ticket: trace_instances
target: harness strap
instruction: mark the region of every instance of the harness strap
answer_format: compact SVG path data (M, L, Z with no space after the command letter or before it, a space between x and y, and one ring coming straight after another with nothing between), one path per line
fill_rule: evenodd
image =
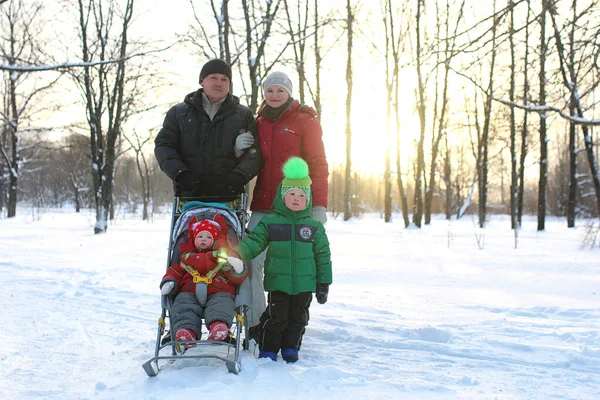
M203 276L196 270L190 265L187 264L181 260L180 264L186 271L192 275L193 283L205 283L208 285L212 284L212 281L214 277L223 267L227 262L227 251L222 248L213 252L213 256L217 257L217 266L208 272L206 276Z

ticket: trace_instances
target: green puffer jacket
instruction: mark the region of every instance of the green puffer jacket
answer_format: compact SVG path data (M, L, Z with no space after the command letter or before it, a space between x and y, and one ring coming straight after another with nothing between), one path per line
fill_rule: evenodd
M264 288L268 291L280 291L293 295L302 292L315 292L317 283L332 283L332 268L329 242L324 227L322 223L310 217L312 202L312 195L305 209L295 212L287 208L283 202L280 184L277 190L274 201L274 212L262 218L253 230L234 250L244 260L253 259L268 247L264 269Z

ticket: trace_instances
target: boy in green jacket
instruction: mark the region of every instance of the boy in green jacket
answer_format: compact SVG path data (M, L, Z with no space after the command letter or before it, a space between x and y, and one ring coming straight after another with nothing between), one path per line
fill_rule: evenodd
M284 178L278 187L274 201L274 212L262 218L258 224L239 245L234 248L228 260L230 264L241 263L237 256L243 260L253 259L268 247L264 269L264 286L268 294L267 307L260 319L260 332L256 337L260 349L259 358L270 358L275 361L280 349L283 359L289 363L298 361L298 353L309 318L309 309L314 291L319 304L324 304L327 300L329 286L332 282L332 271L329 242L323 224L310 217L312 205L309 171L307 163L299 157L292 157L283 166Z

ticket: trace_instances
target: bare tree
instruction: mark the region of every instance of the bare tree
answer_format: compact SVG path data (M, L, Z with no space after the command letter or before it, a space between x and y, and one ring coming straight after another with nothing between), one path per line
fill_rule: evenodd
M479 160L478 168L479 214L479 228L485 228L486 213L488 194L488 176L489 168L488 164L489 154L489 143L492 103L494 87L494 74L496 62L497 51L496 44L498 19L493 20L491 45L492 51L491 56L489 77L484 109L484 124L482 129L481 144L482 151ZM496 8L496 1L494 0L494 15Z
M542 3L550 16L559 58L559 63L563 84L569 93L570 103L576 113L576 118L580 120L585 117L582 101L583 94L579 88L580 80L576 71L577 65L570 64L565 55L565 50L558 25L556 20L557 16L557 11L554 5L547 0ZM582 131L584 138L585 149L588 162L590 169L596 199L597 217L600 218L600 170L596 158L592 136L588 125L582 124ZM591 93L597 88L600 83L597 77L598 71L598 54L596 53L591 71L596 77L595 82L587 93ZM576 0L573 0L574 15L573 26L578 24L578 18L576 11ZM584 45L597 47L597 43L591 39L590 41L584 41ZM590 5L581 15L594 8ZM594 29L597 39L598 31L597 25ZM580 51L584 52L584 48Z
M322 112L321 89L321 81L320 77L322 58L319 39L320 39L319 30L319 25L318 0L314 0L314 24L315 28L314 37L314 45L315 67L315 90L313 94L313 100L317 114L322 124Z
M517 168L516 139L516 122L515 107L511 105L510 110L510 161L511 165L510 196L509 202L510 202L511 229L517 229L517 189L518 185ZM510 79L509 98L512 104L515 102L516 70L514 35L515 26L514 19L514 4L513 0L508 0L508 5L510 8L509 29L509 33L510 69Z
M546 195L548 163L547 130L547 113L540 113L540 120L539 135L540 139L540 152L538 194L538 219L537 230L541 231L545 229L546 206ZM540 104L546 104L546 62L548 47L546 39L546 24L547 2L544 0L542 3L542 9L540 17L540 59L539 82L540 86L539 99Z
M425 192L425 224L430 224L431 220L431 210L434 194L436 190L437 159L439 151L440 141L445 136L448 122L447 115L449 99L448 90L450 65L455 49L457 32L462 20L465 1L462 0L458 13L452 36L449 36L451 10L449 1L447 0L444 25L445 29L444 52L439 51L435 54L443 54L444 58L444 72L442 86L442 92L439 117L437 111L437 95L438 91L436 82L436 97L434 117L439 119L434 122L434 128L432 137L431 156L431 162L428 186ZM439 26L440 22L438 22L438 39L439 37ZM435 129L437 126L437 133Z
M299 100L303 105L305 102L305 86L306 82L305 57L305 53L308 34L309 0L305 1L303 6L301 1L296 1L296 10L295 19L293 19L290 13L289 0L284 0L284 9L286 14L288 25L288 33L293 51L294 55L294 63L296 71L298 75L299 82L298 86L299 96ZM293 26L293 21L296 21L296 27ZM315 25L315 30L318 29L318 25Z
M390 127L392 110L392 96L394 91L395 77L394 71L399 68L398 52L397 49L398 45L395 39L394 13L392 11L392 0L386 0L384 5L383 14L385 33L385 62L386 68L385 81L387 97L386 124L385 153L384 188L383 202L384 204L384 222L390 222L392 214L391 172L390 139L391 131ZM396 157L400 158L399 153Z
M232 61L232 56L230 46L230 42L231 26L229 10L229 0L221 0L220 7L214 0L210 0L210 5L215 23L217 27L218 50L212 46L212 38L205 28L205 24L200 17L206 15L204 6L200 12L196 10L197 1L191 0L189 2L192 9L195 22L195 27L188 36L188 38L196 47L200 48L205 58L219 58L224 60L230 65Z
M577 195L577 162L576 139L576 125L573 123L569 123L569 187L567 205L567 226L570 228L575 226ZM573 0L572 5L572 16L573 20L571 27L569 38L569 63L575 64L575 35L577 23L577 0ZM569 111L571 116L577 116L577 100L573 91L570 92ZM571 83L576 85L576 82Z
M523 203L525 188L525 162L528 151L528 113L524 112L521 131L521 145L519 163L518 179L517 212L517 216L518 224L521 225L523 212ZM528 76L529 64L528 60L529 52L529 30L531 9L529 0L527 0L527 11L525 23L524 59L523 62L523 104L527 104L529 101L529 74Z
M61 172L64 180L68 182L73 192L73 200L75 207L75 211L79 212L84 203L82 197L87 193L91 191L91 177L89 165L90 156L89 153L89 144L90 138L86 136L73 133L65 138L62 146L58 151L58 159L54 164Z
M422 50L422 39L421 26L423 22L422 17L422 13L425 7L425 0L417 0L416 23L416 58L417 82L418 86L417 91L417 107L420 123L420 132L417 149L417 166L415 176L415 187L413 209L413 222L417 227L421 227L423 212L423 179L425 171L424 146L426 122L425 99L425 93L424 80L422 70L423 65Z
M21 127L27 118L27 113L33 104L33 100L54 85L59 79L60 75L44 83L34 80L30 72L26 71L7 71L4 76L3 105L0 115L2 122L0 126L0 164L5 173L0 176L1 187L6 184L8 193L7 216L12 217L16 216L16 211L19 181L24 161L21 156L22 147L19 142L26 130ZM34 2L29 6L22 0L15 0L0 9L0 25L1 29L0 46L0 59L13 66L18 64L33 65L42 61L43 54L41 49L39 39L43 37L42 28L45 24L40 17L43 6L41 2Z
M150 176L151 170L146 159L146 154L144 151L144 146L156 135L147 135L145 138L140 136L136 130L134 129L131 134L125 134L124 137L130 145L132 150L135 152L135 157L136 165L142 187L143 204L142 215L142 220L149 220L149 207L151 199L151 185Z
M267 65L265 60L266 52L266 46L279 8L281 4L281 0L269 1L264 4L265 8L262 8L262 2L258 7L254 1L242 0L246 29L245 48L250 86L250 92L248 106L254 113L258 106L258 96L262 79L267 75L279 57L278 55L271 64Z
M115 59L120 61L114 64L102 64L95 67L85 66L82 73L73 73L72 75L84 98L90 137L90 147L96 215L95 233L103 233L107 231L107 225L112 198L113 182L117 145L125 115L124 93L125 89L126 59L128 52L128 31L133 15L134 0L127 0L125 6L120 15L121 19L119 28L113 28L113 21L119 17L117 1L112 0L78 0L79 27L81 43L82 61L86 63L95 59L104 60ZM118 34L114 35L116 29Z
M346 77L347 90L346 103L346 155L344 205L344 221L349 220L352 216L352 171L351 154L352 134L351 121L353 77L352 68L353 33L354 13L351 5L351 1L347 0L346 5L347 17L346 21L347 37L347 54Z

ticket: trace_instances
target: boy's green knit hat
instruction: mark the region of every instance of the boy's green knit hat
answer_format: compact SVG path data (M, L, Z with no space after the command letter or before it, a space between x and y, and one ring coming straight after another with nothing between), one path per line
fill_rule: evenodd
M309 170L308 165L301 157L292 157L284 163L282 169L284 177L281 183L281 187L282 199L288 191L295 188L302 190L307 195L307 201L310 199L311 191L310 187L312 182L309 176Z

